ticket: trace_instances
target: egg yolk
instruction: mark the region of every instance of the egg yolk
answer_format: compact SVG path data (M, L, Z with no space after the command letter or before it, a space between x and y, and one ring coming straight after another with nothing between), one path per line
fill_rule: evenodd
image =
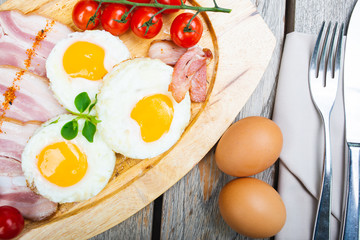
M68 187L73 185L80 181L84 176L87 170L88 164L86 155L80 151L80 150L77 146L70 142L59 142L46 146L40 153L37 157L37 165L40 172L45 179L54 184L61 187Z
M98 80L102 79L107 72L104 65L105 52L103 48L95 44L88 42L83 41L79 41L74 43L68 47L64 54L63 59L63 66L65 70L68 75L74 78L84 78L90 80Z
M141 132L142 139L146 142L152 142L157 140L165 133L169 131L172 121L174 112L173 105L171 100L168 96L161 94L156 94L151 96L146 97L140 100L133 109L131 113L131 118L135 120L139 124Z

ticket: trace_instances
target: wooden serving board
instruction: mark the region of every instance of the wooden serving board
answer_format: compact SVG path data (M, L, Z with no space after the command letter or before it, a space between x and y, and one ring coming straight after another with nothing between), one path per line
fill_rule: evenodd
M27 221L25 228L20 237L24 239L79 239L92 237L114 226L132 215L150 203L179 180L197 164L214 145L242 108L260 80L270 60L275 44L274 37L252 4L247 0L221 0L217 3L222 7L233 9L230 14L220 13L201 13L201 19L205 23L203 36L199 44L203 47L209 48L214 53L214 58L208 68L208 75L209 87L207 101L202 104L192 104L192 115L191 122L178 142L169 151L155 158L143 160L129 159L118 154L116 168L112 178L104 190L97 196L89 200L80 203L62 204L56 214L46 220L39 222L33 222ZM20 0L9 0L0 6L0 10L16 9L26 13L43 15L67 24L75 29L71 19L71 12L76 0L36 0L32 1ZM165 16L162 33L151 40L145 40L137 37L130 31L119 38L128 46L133 57L146 57L150 42L155 39L169 39L170 24L175 15ZM212 6L214 1L206 0L188 1L195 5Z

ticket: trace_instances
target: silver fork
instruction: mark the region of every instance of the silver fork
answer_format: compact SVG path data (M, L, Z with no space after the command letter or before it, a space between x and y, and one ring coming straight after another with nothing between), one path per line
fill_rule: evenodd
M312 239L330 239L330 218L331 214L332 170L331 156L330 139L330 117L336 96L340 74L341 60L342 39L344 28L343 23L338 31L337 30L338 26L337 22L332 30L332 34L329 47L328 44L331 26L331 21L328 25L326 32L324 30L325 22L323 22L315 45L315 47L311 58L309 72L309 81L310 91L314 105L315 105L322 119L324 127L325 150L323 166L321 189L319 197ZM337 32L337 43L335 45L335 38Z

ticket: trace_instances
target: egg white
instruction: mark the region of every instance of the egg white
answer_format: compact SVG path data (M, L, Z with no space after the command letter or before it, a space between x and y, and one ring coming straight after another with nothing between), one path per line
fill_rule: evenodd
M63 56L68 47L74 43L80 41L86 41L97 45L101 47L105 50L104 67L109 72L113 67L115 65L131 57L129 51L125 45L119 38L114 36L108 32L99 30L90 30L92 31L76 32L69 34L67 38L62 40L57 43L50 53L46 62L46 66L47 76L50 81L50 86L59 102L66 108L72 111L77 112L74 102L75 97L80 93L87 92L91 100L94 100L102 84L102 80L94 81L78 77L79 78L71 78L66 72L63 66Z
M77 183L68 187L60 187L50 182L42 176L37 166L37 155L47 146L54 143L66 141L61 135L61 127L76 117L72 115L61 115L43 124L34 134L28 142L22 154L22 168L26 179L29 185L34 188L38 193L52 201L60 203L69 202L76 202L88 199L96 195L105 187L113 173L116 159L115 154L104 142L98 132L95 133L93 144L89 142L83 137L80 131L75 139L69 141L78 147L87 157L88 168L83 178ZM79 119L79 129L82 129L84 121Z
M147 58L136 58L131 60L125 61L118 65L104 77L103 85L98 96L98 101L95 107L100 121L98 125L99 132L102 134L104 141L116 152L130 158L142 159L154 157L166 151L174 145L181 136L184 130L190 121L191 105L189 94L187 93L185 99L178 104L167 89L172 79L173 68L158 60ZM163 134L160 139L152 142L147 142L143 141L138 123L130 117L132 110L139 100L155 94L163 94L169 97L172 101L174 112L173 119L169 131Z

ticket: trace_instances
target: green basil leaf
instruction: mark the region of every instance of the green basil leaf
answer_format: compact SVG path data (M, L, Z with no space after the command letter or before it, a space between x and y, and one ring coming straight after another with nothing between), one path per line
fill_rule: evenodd
M82 135L91 143L93 142L94 135L96 131L96 127L91 121L87 120L86 120L82 131Z
M94 104L91 104L88 110L89 114L93 108L94 107L96 103L92 103Z
M96 105L97 101L97 94L95 95L95 99L94 103L91 104L88 110L89 114L95 105Z
M91 101L87 93L85 92L81 92L83 93L78 94L75 99L74 103L79 112L82 113L87 109L91 102Z
M62 137L67 140L71 140L75 138L77 136L78 132L78 123L75 119L73 120L68 122L62 127L61 132Z

